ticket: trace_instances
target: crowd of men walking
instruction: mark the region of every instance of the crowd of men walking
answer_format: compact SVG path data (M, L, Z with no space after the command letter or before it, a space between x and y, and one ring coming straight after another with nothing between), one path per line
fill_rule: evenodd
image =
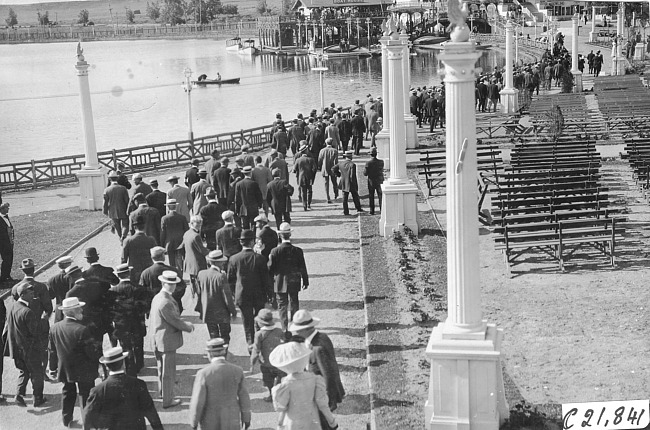
M237 429L251 425L250 400L241 368L226 361L233 319L240 313L252 366L259 362L265 387L279 415L278 424L291 428L338 428L332 413L345 396L331 340L316 329L319 319L300 309L299 292L309 287L309 277L302 249L292 244L291 214L294 191L289 175L294 173L298 197L304 211L311 210L314 181L322 175L328 203L342 195L343 213L349 215L348 199L351 194L357 212L363 212L359 199L356 166L353 159L369 135L371 159L364 166L370 192L370 213L375 214L374 194L378 196L380 210L384 163L378 159L374 138L380 123L381 102L369 96L364 106L358 103L352 118L333 106L318 116L314 111L306 120L299 115L286 130L283 119L277 117L272 135L272 151L264 160L245 145L232 166L216 149L205 164L195 158L182 179L175 174L168 177L169 190L162 192L156 179L146 182L140 173L133 174L130 183L122 165L110 173L102 207L121 246L121 261L116 267L102 266L97 248L85 248L86 267L79 267L69 255L56 260L59 272L43 283L34 279L35 260L25 258L20 265L25 277L13 285L9 311L0 301L0 322L4 325L3 353L12 359L19 374L14 404L26 407L27 384L31 381L34 407L41 407L49 401L43 394L45 380L62 383L62 423L73 427L75 402L80 399L84 428L145 429L145 419L156 429L163 427L146 385L136 377L145 366L144 340L148 332L157 364L158 392L164 409L181 404L174 392L176 377L176 352L183 344L183 332L192 333L195 326L181 318L188 277L192 302L210 335L205 349L211 364L196 375L188 419L193 428ZM278 309L281 327L276 327L271 310ZM276 230L271 228L268 216L274 215ZM112 347L102 352L105 337ZM100 374L104 382L94 386ZM291 150L293 160L288 160L287 150ZM351 137L353 150L347 149ZM0 403L8 402L0 394Z

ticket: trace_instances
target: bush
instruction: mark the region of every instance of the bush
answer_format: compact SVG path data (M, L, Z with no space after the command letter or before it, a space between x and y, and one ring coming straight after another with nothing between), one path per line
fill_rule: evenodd
M238 13L238 8L237 6L232 4L227 4L229 5L223 5L221 8L221 14L233 15L237 15Z
M152 2L151 4L147 1L146 12L147 16L154 21L157 21L160 17L161 13L160 10L160 4L157 2Z
M135 18L135 14L134 13L131 9L126 9L126 18L128 23L134 23Z
M88 25L89 19L89 12L87 9L83 9L79 12L78 19L78 23L84 25L84 26Z
M47 11L43 14L42 15L40 11L38 12L37 13L37 18L40 26L45 26L50 24L49 16L49 12Z
M8 27L13 27L18 24L17 15L13 9L9 7L8 16L5 20L6 23Z

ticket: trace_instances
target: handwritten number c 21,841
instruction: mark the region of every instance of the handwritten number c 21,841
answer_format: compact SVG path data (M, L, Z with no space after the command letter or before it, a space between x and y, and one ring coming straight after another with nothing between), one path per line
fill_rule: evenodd
M639 424L645 412L645 409L641 409L640 413L636 411L634 407L631 407L626 420L631 425ZM563 429L567 430L571 429L575 426L569 422L571 418L576 417L579 411L578 408L572 408L563 416ZM623 422L626 406L620 406L613 413L614 417L612 421L613 426L617 426ZM581 428L592 427L591 421L594 416L594 409L587 409L584 414L584 420L580 423ZM596 424L595 422L597 428L607 428L610 422L608 418L603 420L606 410L605 406L600 411Z

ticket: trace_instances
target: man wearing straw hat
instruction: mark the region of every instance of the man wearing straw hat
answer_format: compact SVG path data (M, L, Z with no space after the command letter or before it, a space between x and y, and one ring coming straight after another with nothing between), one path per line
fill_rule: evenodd
M199 302L201 305L201 314L207 326L210 338L222 338L226 343L230 343L231 319L235 319L237 314L231 291L228 282L226 272L223 270L228 260L223 254L221 250L214 250L209 253L206 259L210 267L205 270L201 270L197 276L197 281L199 293Z
M109 377L91 390L85 409L84 429L113 429L146 430L145 417L154 430L162 430L163 426L153 401L149 393L145 382L135 377L127 375L125 371L125 359L130 354L124 351L120 345L107 350L99 360L109 371Z
M208 341L206 345L207 357L210 361L209 365L199 371L195 377L190 406L190 424L193 430L199 428L203 430L215 429L226 430L234 430L249 429L251 421L251 404L242 368L226 361L226 357L228 345L220 337Z
M325 380L329 402L330 411L335 411L339 403L341 403L345 395L345 391L341 383L339 369L336 359L334 347L329 337L324 333L319 332L315 327L321 320L312 316L307 310L299 310L294 316L292 322L289 326L289 330L295 335L305 339L305 343L312 351L309 361L309 370L314 374L323 376ZM325 417L321 413L321 424L323 429L328 429Z
M147 316L150 313L151 301L155 295L159 293L162 288L162 284L158 277L166 271L175 271L180 279L181 278L180 282L177 284L172 296L176 301L181 315L183 311L182 300L186 290L186 285L184 280L182 280L182 272L175 267L165 264L165 258L166 252L163 247L153 247L150 252L154 264L141 273L139 284L147 289L149 297L146 309Z
M193 205L193 201L189 189L178 184L179 178L177 175L172 175L166 180L172 188L167 191L167 198L176 200L178 205L177 209L179 213L185 217L189 223L190 217L190 209Z
M174 393L176 365L176 350L183 345L182 331L191 333L195 328L192 324L181 319L177 304L172 295L177 285L181 280L175 271L165 271L159 278L162 284L162 289L153 299L151 307L149 323L149 332L152 336L153 342L153 347L157 363L159 389L162 399L164 409L180 405L182 401L174 398Z
M299 300L298 296L300 291L308 288L309 284L309 280L304 255L302 249L291 244L290 240L292 231L290 224L283 222L278 230L278 235L281 240L281 244L270 251L268 264L269 272L274 278L274 289L278 304L279 312L283 331L287 332L289 323L299 308Z
M44 383L44 370L42 366L40 347L40 333L39 316L30 306L34 299L34 287L28 283L19 283L16 292L18 298L11 308L8 315L5 328L6 336L4 355L13 358L15 366L19 372L17 388L17 393L15 399L16 404L26 406L23 396L25 396L28 381L31 380L34 398L34 407L38 407L44 404L46 400L43 395Z
M87 398L97 376L97 361L101 353L101 344L97 344L92 338L90 330L82 323L84 302L75 297L65 298L60 307L65 317L63 320L54 324L50 330L49 339L50 358L49 365L50 373L57 372L59 381L63 383L62 392L62 416L64 426L69 426L72 422L77 393L81 399L82 419L84 414L83 409L86 405Z
M181 253L176 250L183 241L183 235L189 228L189 224L186 218L177 212L177 203L175 199L169 199L166 204L168 212L161 220L161 230L160 245L166 248L169 264L181 270L183 266Z

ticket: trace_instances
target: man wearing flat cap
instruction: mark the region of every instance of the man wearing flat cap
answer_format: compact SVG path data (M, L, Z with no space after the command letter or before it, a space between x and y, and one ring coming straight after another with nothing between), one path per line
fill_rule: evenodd
M162 284L159 278L165 271L174 271L180 279L180 282L176 284L176 289L171 293L178 306L180 315L183 311L182 300L186 290L186 284L182 277L182 271L175 267L165 264L166 250L162 247L158 246L151 249L150 253L153 263L153 265L143 271L141 275L139 283L147 290L149 298L147 302L146 311L147 316L150 313L151 301L155 295L159 293L162 288Z
M241 219L243 229L247 229L254 228L253 223L254 218L259 214L259 209L263 207L262 194L258 184L252 178L252 167L246 165L243 169L245 177L235 185L235 212Z
M337 152L338 145L334 146L334 141L328 138L326 141L326 147L321 150L318 159L318 170L321 171L324 181L327 199L327 203L331 203L329 187L330 180L332 183L335 200L338 199L338 189L336 176L332 174L332 167L338 164L338 150Z
M218 249L222 250L226 258L229 258L241 251L242 247L239 239L241 235L241 228L237 227L234 222L234 212L227 210L222 213L222 218L224 222L224 226L215 232L215 237Z
M159 184L157 179L153 179L149 182L152 188L152 192L145 196L146 201L149 206L158 210L161 218L165 216L167 212L165 204L167 199L166 194L158 189Z
M34 407L38 407L44 404L46 400L43 395L44 383L44 370L42 360L42 354L40 350L40 338L41 334L40 317L31 308L34 298L34 288L30 283L21 282L16 288L17 299L12 305L7 318L5 329L6 339L4 355L13 359L16 368L19 372L15 401L17 405L26 406L24 398L28 381L31 380L34 398Z
M119 175L114 170L109 173L110 185L104 191L103 213L109 217L112 221L112 229L118 236L121 244L128 234L128 219L127 210L129 202L129 196L127 188L117 183Z
M146 200L143 194L137 194L133 197L138 206L136 210L131 213L129 217L130 221L130 234L134 235L136 231L135 221L141 217L144 221L144 233L148 236L153 238L157 244L160 239L161 225L161 217L158 210L149 206L146 202Z
M55 311L55 317L54 322L59 322L63 317L63 313L57 308L60 306L68 291L70 286L66 277L66 273L65 269L69 267L73 261L71 256L67 255L59 258L55 261L59 269L60 269L58 273L49 278L46 284L48 289L50 299L55 301L56 306Z
M58 380L63 383L62 392L62 417L64 426L70 426L73 420L73 413L78 394L81 398L82 418L90 390L94 385L94 381L97 376L97 361L101 353L101 344L95 342L88 327L82 322L84 318L83 308L86 304L75 296L64 299L60 308L66 317L52 326L49 335L49 349L50 353L49 370L52 375L55 371L58 375Z
M210 187L206 191L207 204L201 208L199 214L203 220L201 232L201 237L206 242L206 246L210 251L215 250L217 246L216 241L216 231L225 225L221 215L226 211L226 207L218 202L216 198L216 193L214 189Z
M185 217L189 223L190 217L190 209L193 205L193 201L189 189L178 185L179 177L175 175L171 175L167 180L171 187L171 189L167 191L167 200L175 200L177 204L177 212Z
M252 154L252 149L250 145L243 145L241 148L241 157L243 161L243 165L242 167L246 166L250 166L252 168L256 167L255 166L255 162L254 157Z
M277 152L273 153L273 151L270 155L271 159L268 167L272 173L275 168L280 169L280 177L288 181L289 179L289 174L288 165L285 159ZM293 150L294 157L298 149L298 145L295 152Z
M161 394L163 408L168 408L180 405L181 401L174 398L174 390L176 375L176 350L183 345L182 331L190 333L194 330L194 326L189 322L182 320L176 303L172 296L177 284L181 281L176 272L166 270L159 278L162 284L162 289L154 298L152 302L148 330L152 337L153 347L157 363L159 390Z
M227 345L223 339L216 338L208 341L206 347L207 356L210 364L198 372L195 378L190 405L190 424L193 429L210 430L208 429L233 430L249 429L251 422L251 404L242 368L226 361Z
M245 335L250 354L254 340L255 329L254 324L254 319L257 314L265 305L272 295L271 283L267 266L267 259L263 256L254 252L255 233L251 230L243 230L240 237L243 250L231 257L228 264L228 279L231 290L235 292L235 302L241 310Z
M231 291L228 283L227 274L224 270L226 264L228 260L223 254L221 250L215 250L210 252L206 258L209 265L207 269L201 270L197 276L197 281L202 309L202 319L206 324L210 338L222 338L226 343L230 343L231 319L235 319L237 314Z
M154 430L162 430L163 426L153 401L149 393L145 382L135 377L127 375L125 371L125 359L130 355L119 346L107 350L99 360L109 371L109 376L102 382L91 390L85 409L84 429L115 429L146 430L145 417Z
M268 187L267 202L270 209L275 218L277 228L283 222L290 222L291 203L290 198L294 191L293 187L289 184L287 179L282 179L280 170L276 168L272 170L273 180L269 183Z
M176 200L172 199L167 201L166 205L168 209L168 213L161 220L161 228L160 245L165 247L168 257L169 264L181 270L183 265L182 253L178 252L177 249L182 243L184 234L189 228L188 220L182 215L177 212L177 204Z
M207 172L203 167L198 171L199 180L192 185L190 192L191 197L193 201L193 208L192 213L195 215L199 215L201 208L207 204L207 199L206 194L207 190L211 188L210 184L207 180Z
M127 238L124 242L122 253L121 263L127 263L133 268L131 274L133 280L139 280L142 272L147 268L153 264L150 254L150 250L157 245L157 241L153 237L146 235L144 231L145 225L144 217L140 216L134 219L135 234Z

